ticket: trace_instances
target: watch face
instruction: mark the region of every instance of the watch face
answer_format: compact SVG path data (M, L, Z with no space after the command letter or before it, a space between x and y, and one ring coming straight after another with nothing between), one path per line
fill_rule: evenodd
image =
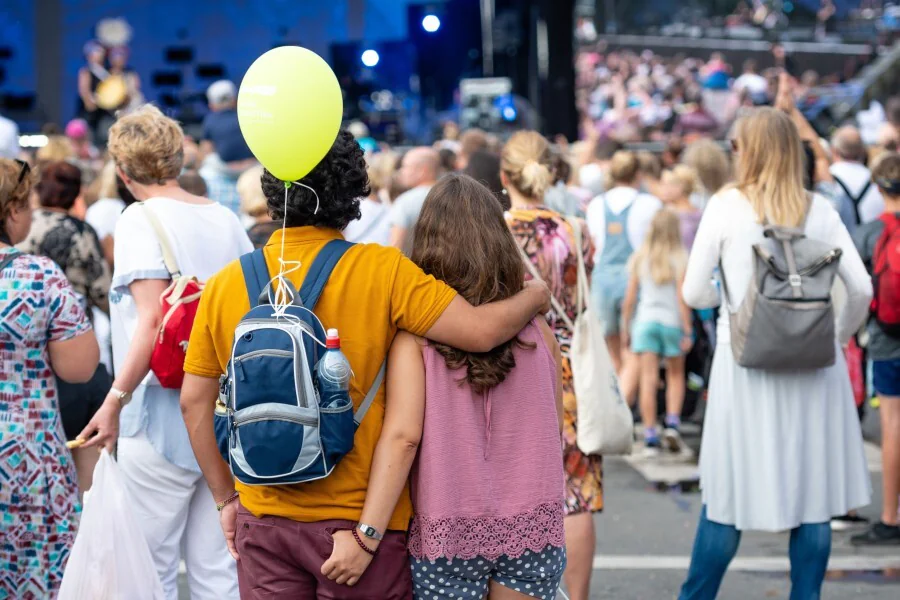
M377 532L376 531L373 527L367 527L365 528L364 528L363 532L367 537L371 537L375 536Z

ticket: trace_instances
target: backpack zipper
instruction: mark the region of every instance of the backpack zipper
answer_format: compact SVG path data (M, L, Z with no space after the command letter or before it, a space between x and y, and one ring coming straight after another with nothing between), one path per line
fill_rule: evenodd
M840 250L834 249L825 255L818 261L805 269L798 271L798 274L802 276L814 273L832 262L840 256Z
M267 421L276 420L290 422L308 426L314 426L318 425L318 419L311 417L304 417L294 416L290 417L283 415L261 415L240 420L238 419L234 419L234 424L235 428L245 425L261 421Z
M835 249L825 255L815 263L801 270L796 273L801 277L813 274L825 266L835 261L841 254L840 250ZM774 261L774 256L765 262L767 262L771 271L777 275L780 279L789 280L789 274L777 267Z
M247 379L243 363L244 361L269 356L269 357L286 358L293 358L294 354L293 351L265 349L266 350L260 350L252 351L235 358L233 362L239 373L239 380L245 382Z
M266 349L261 349L248 352L239 356L235 357L235 362L257 358L263 356L267 356L288 358L292 358L294 354L292 350Z
M240 322L244 324L268 325L272 329L276 329L287 332L282 328L277 326L278 321L274 318L255 318L245 319ZM314 330L309 324L302 322L298 324L291 322L290 324L300 328L305 334L314 336Z

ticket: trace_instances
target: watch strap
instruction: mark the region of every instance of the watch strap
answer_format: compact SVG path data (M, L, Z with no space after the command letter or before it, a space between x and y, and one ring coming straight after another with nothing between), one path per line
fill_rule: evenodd
M110 388L110 392L116 397L122 407L126 406L130 401L132 397L132 392L126 392L118 389L113 386Z
M363 523L359 523L356 528L366 537L378 541L383 541L384 534L380 532L374 527Z

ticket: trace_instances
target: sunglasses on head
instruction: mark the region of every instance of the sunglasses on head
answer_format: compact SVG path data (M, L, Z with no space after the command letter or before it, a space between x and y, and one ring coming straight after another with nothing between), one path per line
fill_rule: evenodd
M24 179L31 171L31 166L25 161L18 159L13 159L20 167L20 171L16 186L20 185Z

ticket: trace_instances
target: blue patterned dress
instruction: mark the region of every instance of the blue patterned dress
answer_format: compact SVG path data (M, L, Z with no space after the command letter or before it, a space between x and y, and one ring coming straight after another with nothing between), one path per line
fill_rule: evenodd
M76 532L79 512L77 479L70 453L67 449L58 407L55 378L49 363L48 342L67 340L90 330L90 323L62 271L48 258L21 254L0 272L0 599L33 600L55 598ZM12 250L4 247L0 252L0 262Z

